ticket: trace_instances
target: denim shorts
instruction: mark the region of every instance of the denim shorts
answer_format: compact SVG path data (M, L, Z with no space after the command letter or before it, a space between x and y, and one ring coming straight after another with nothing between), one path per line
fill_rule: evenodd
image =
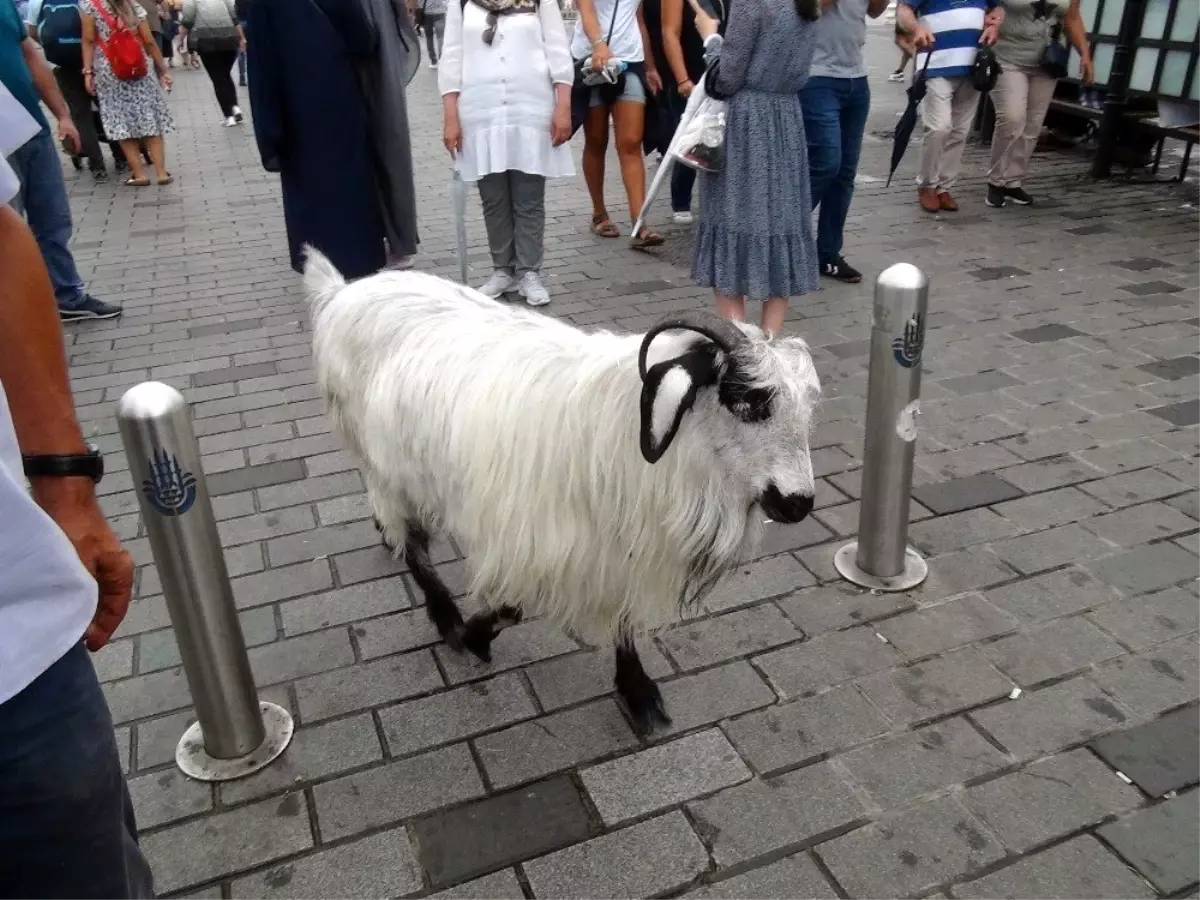
M646 92L641 77L629 71L625 77L622 91L615 102L630 102L644 105L646 101ZM589 109L604 105L601 90L593 87L589 100Z

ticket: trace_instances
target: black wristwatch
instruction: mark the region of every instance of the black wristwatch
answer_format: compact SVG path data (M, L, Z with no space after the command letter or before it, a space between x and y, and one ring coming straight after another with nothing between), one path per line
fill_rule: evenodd
M99 483L104 475L103 457L98 448L89 444L87 453L71 455L22 455L24 472L27 477L90 477L94 483Z

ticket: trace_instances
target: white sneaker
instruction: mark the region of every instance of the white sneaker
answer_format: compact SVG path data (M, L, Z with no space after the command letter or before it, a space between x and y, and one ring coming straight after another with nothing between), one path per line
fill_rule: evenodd
M694 221L694 215L689 211L677 211L673 213L672 219L675 224L682 225L691 225Z
M411 270L415 264L415 257L412 255L403 255L388 259L384 267L385 270L396 271L404 271Z
M533 271L527 271L522 275L518 287L519 292L525 299L528 305L535 307L547 305L551 298L538 273Z
M511 273L498 270L478 289L484 296L495 299L506 293L513 291L517 286L517 281Z
M889 74L887 80L894 83L902 82L905 76L903 72L894 72Z
M238 124L237 120L232 116L230 116L225 119L224 124L225 127L233 127Z
M429 66L429 68L433 70L437 70L438 68L438 62L434 61L432 61Z
M244 119L243 111L236 105L232 107L232 114L235 124L241 124Z

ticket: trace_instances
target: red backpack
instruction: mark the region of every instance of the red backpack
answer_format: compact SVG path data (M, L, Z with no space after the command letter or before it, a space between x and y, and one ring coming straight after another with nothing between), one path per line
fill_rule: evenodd
M139 36L122 21L118 21L104 7L105 0L99 0L94 5L108 26L109 36L107 40L99 40L103 52L115 77L123 81L136 81L148 74L146 59Z

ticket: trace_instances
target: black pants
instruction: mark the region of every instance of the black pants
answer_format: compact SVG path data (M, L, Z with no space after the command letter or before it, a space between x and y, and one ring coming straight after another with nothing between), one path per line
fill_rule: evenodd
M91 96L86 92L82 70L58 67L53 70L55 78L67 104L72 118L80 135L81 144L78 155L87 158L91 171L104 170L105 166L94 116L91 106ZM124 159L119 146L113 142L111 148L115 159Z
M237 93L231 73L238 54L236 48L225 51L199 51L199 57L212 83L217 100L223 115L227 118L233 115L233 108L238 105Z

